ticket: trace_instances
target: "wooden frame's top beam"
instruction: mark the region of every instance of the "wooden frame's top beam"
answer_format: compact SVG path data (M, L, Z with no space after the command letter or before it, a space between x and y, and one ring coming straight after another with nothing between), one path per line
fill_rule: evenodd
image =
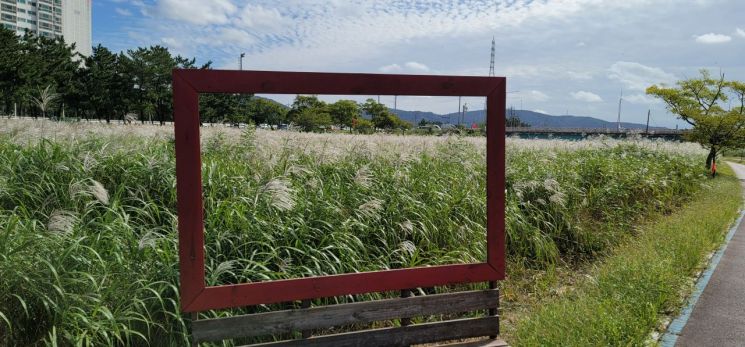
M182 78L199 93L244 93L267 94L315 94L338 95L391 95L432 96L487 96L501 83L505 81L505 77L453 76L427 75L405 75L383 74L294 72L260 71L236 71L214 70L176 69L173 74Z

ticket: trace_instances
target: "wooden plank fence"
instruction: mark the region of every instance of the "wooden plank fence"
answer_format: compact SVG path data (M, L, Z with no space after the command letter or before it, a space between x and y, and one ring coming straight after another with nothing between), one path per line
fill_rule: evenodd
M251 337L270 336L290 336L294 333L302 332L302 338L252 345L256 346L408 346L414 344L429 343L479 337L496 337L499 333L499 291L495 288L490 289L417 296L411 295L412 290L402 291L402 297L398 298L332 305L310 307L310 301L303 301L302 308L213 319L197 320L192 323L192 333L195 345L201 342ZM400 326L387 328L345 332L337 334L323 335L324 329L396 320L400 319ZM487 312L481 317L456 319L418 324L411 324L411 318L447 314L467 313L465 312ZM311 335L312 331L322 332L318 335Z

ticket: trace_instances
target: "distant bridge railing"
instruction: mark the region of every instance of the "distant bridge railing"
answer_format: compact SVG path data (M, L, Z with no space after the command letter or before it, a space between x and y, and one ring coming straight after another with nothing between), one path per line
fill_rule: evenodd
M606 134L660 134L679 135L683 134L686 130L664 129L651 129L647 131L640 129L621 129L621 130L606 128L549 128L527 127L507 127L506 130L509 134L510 132L533 133L571 133Z
M660 138L670 140L683 140L683 135L687 130L665 129L651 129L647 131L643 129L623 129L597 128L545 128L523 127L506 127L506 136L517 136L523 138L551 138L574 139L582 139L593 136L602 135L617 138L623 138L631 136L639 136L651 138Z

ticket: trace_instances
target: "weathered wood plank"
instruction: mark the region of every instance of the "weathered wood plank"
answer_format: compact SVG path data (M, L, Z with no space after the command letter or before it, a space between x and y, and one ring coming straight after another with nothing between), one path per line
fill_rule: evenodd
M378 329L315 337L310 338L253 345L252 346L288 347L297 346L309 347L318 346L355 347L390 346L409 346L413 344L436 342L445 340L462 339L472 337L488 336L495 332L499 323L498 317L486 317L482 318L463 319L390 328Z
M311 307L311 300L303 300L300 308L307 309ZM309 330L303 330L301 333L303 338L307 338L311 337L311 331Z
M406 326L411 325L411 318L409 317L401 317L400 321L400 325L402 326ZM401 297L404 298L412 297L413 295L412 290L408 289L405 289L401 291Z
M489 308L488 311L488 315L491 316L498 316L499 299L499 295L497 293L497 305L493 308ZM493 290L496 290L499 294L497 282L495 281L490 281L489 284L489 288ZM492 339L496 339L496 337L500 334L499 328L496 333L493 335L488 336Z
M438 344L437 347L509 347L509 345L504 341L500 339L493 339L485 339L474 341L461 342L445 344Z
M457 313L498 307L498 290L482 290L414 297L389 299L364 302L270 312L224 318L194 321L192 325L192 333L195 341L212 341L251 336L274 335L291 332L354 324L360 324L406 317L413 317L447 313Z

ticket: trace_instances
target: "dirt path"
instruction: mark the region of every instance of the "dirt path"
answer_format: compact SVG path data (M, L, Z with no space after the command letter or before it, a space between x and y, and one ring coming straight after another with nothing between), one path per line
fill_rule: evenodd
M721 259L715 267L707 284L693 310L677 341L676 346L714 346L718 347L733 346L745 346L745 220L739 224ZM745 187L745 165L728 162L742 183Z

